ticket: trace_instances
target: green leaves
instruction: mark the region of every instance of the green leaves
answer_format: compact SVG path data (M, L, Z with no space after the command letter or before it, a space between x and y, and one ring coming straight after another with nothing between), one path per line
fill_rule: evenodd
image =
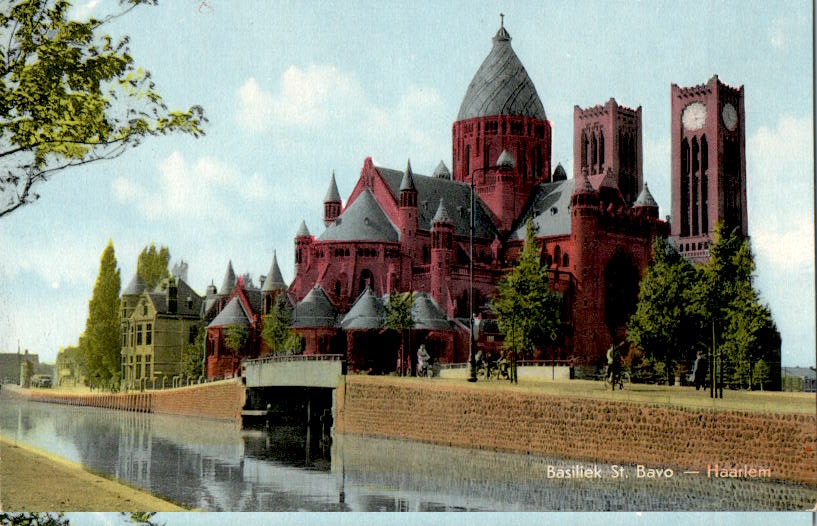
M113 386L118 383L120 371L120 307L119 292L121 285L121 279L115 256L113 243L110 239L101 257L100 268L89 304L89 312L84 333L80 340L80 346L85 356L88 377L91 383L97 386Z
M0 217L38 198L34 187L65 168L118 156L128 147L137 146L144 137L180 132L199 137L207 120L201 106L192 106L186 110L168 110L148 71L135 65L128 49L128 36L117 40L99 31L104 24L141 4L155 5L155 0L130 0L120 13L83 22L67 20L66 15L71 3L65 0L12 0L13 5L0 14L0 157L4 174L0 172Z
M414 325L414 321L411 316L411 311L413 303L413 294L410 292L394 293L389 295L389 300L386 306L386 326L399 332L411 329Z
M262 332L262 338L272 354L294 354L300 350L301 344L301 339L299 335L295 334L291 327L292 317L292 308L287 299L285 293L276 294L270 314L264 316Z
M149 248L145 247L138 257L137 266L137 274L144 280L147 285L148 289L152 289L158 284L160 280L169 277L168 265L170 257L168 246L162 246L158 252L155 245L152 241Z
M491 302L491 306L498 319L500 331L505 337L504 347L509 350L526 351L531 349L536 345L544 345L550 343L554 334L558 334L560 326L561 295L549 288L546 268L541 265L531 223L528 220L525 243L516 266L499 281L495 295Z
M247 328L239 325L232 325L225 328L224 335L224 342L227 348L234 354L239 354L247 340L248 336Z

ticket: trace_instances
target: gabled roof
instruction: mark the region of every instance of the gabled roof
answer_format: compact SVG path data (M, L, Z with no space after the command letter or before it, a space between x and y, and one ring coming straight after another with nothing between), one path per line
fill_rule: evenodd
M287 287L286 283L285 283L277 261L277 256L274 250L271 266L266 276L263 286L262 291L266 292L276 290L286 289Z
M131 296L138 296L147 289L147 285L138 273L136 273L125 289L122 291L122 296L130 295Z
M334 305L328 297L326 293L320 285L315 285L305 297L294 307L292 322L292 327L332 327L336 326L338 312Z
M223 327L236 325L246 327L251 324L249 316L246 312L242 303L238 297L233 297L216 317L207 327Z
M235 285L236 281L236 276L232 264L231 260L230 260L227 267L222 283L221 287L219 288L218 293L220 296L224 296L229 295L232 291Z
M358 196L343 212L336 220L329 224L324 232L317 240L321 241L377 241L396 242L400 240L398 231L378 204L370 189L365 188Z
M154 290L148 293L148 295L158 314L163 315L167 314L184 316L189 317L200 317L201 313L203 298L194 291L185 281L178 279L177 290L177 308L175 312L170 312L168 302L167 279L160 282ZM189 305L187 300L189 297L190 300Z
M385 307L381 299L377 297L368 286L355 302L349 311L342 319L341 323L342 329L353 330L381 329L385 324L386 318Z
M530 117L546 121L545 111L534 85L521 62L511 47L511 37L502 26L493 39L493 47L472 79L461 104L457 118L458 121L479 117L502 115L516 115Z
M641 191L634 205L639 207L643 206L652 207L658 207L657 203L649 191L647 183L645 182Z
M423 330L449 330L453 328L453 323L448 319L443 311L434 300L427 292L414 292L411 315L414 322L414 329Z
M413 178L414 185L418 193L418 229L430 231L433 217L437 209L437 205L442 197L445 197L446 208L452 220L457 235L468 236L470 227L470 185L461 182L440 178L436 178L414 173ZM499 234L486 207L477 195L476 200L475 237L492 239ZM395 199L399 199L399 188L403 173L399 171L381 167L375 167L388 186Z
M516 223L509 237L510 240L525 239L527 218L531 216L535 237L540 237L571 234L571 217L569 208L575 179L561 181L542 184L536 187L527 206Z
M332 173L329 187L326 195L324 199L324 203L337 202L341 202L341 198L338 189L335 178L334 169Z

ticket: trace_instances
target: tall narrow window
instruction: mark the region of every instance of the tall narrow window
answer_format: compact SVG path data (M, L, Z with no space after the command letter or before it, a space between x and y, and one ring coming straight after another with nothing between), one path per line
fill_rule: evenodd
M590 139L591 143L590 147L591 151L591 172L596 173L598 167L597 165L598 161L597 156L597 143L595 133L591 133L591 137Z
M604 167L605 153L605 149L604 136L602 131L600 131L599 134L598 146L599 166L599 172L603 172Z
M701 139L701 222L701 230L704 234L709 232L708 204L708 145L705 134Z
M151 345L152 343L152 324L148 323L146 326L146 330L145 343L147 345Z
M138 345L142 345L143 339L143 327L141 324L137 325L136 338L136 344Z
M699 160L700 150L697 137L693 137L692 142L692 170L691 193L692 197L691 204L692 235L699 235L699 198L700 172L699 174L700 166Z
M587 167L587 161L588 155L587 157L588 140L586 135L584 131L582 131L581 136L580 142L581 160L581 167L583 168Z
M690 201L689 191L690 179L690 154L689 143L685 137L681 144L681 169L680 192L681 201L680 205L681 223L681 236L689 236L690 230L690 215L689 211Z

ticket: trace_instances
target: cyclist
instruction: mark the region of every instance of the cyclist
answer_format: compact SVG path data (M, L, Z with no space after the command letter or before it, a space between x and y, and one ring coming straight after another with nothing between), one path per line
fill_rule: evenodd
M606 380L608 380L613 388L613 390L618 383L620 389L623 387L621 379L621 353L620 349L624 346L625 341L623 341L617 345L615 343L611 345L607 352L607 376Z

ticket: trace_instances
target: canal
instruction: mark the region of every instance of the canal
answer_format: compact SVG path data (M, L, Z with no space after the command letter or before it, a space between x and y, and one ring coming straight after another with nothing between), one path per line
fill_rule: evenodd
M804 510L813 507L816 489L805 486L757 480L717 479L674 472L671 478L638 479L635 466L624 466L621 477L614 477L613 466L598 464L601 478L549 478L549 474L577 473L577 467L592 469L594 464L534 456L447 447L399 440L339 435L331 443L299 423L275 426L270 430L242 430L235 424L211 420L59 405L0 398L0 435L36 447L84 465L92 471L133 484L186 507L214 511L417 511L680 510Z

